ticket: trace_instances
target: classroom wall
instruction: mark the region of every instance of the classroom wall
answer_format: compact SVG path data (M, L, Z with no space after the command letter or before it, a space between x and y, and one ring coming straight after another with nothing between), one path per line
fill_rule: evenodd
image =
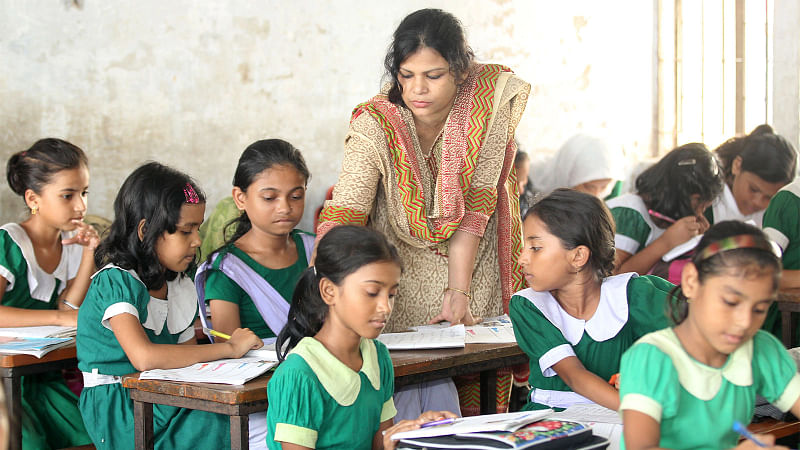
M311 213L321 202L326 188L335 183L341 160L343 142L352 108L379 91L382 62L393 29L408 12L427 6L442 7L460 17L479 60L504 63L534 85L518 136L524 148L535 155L553 151L576 131L599 133L631 154L648 153L652 132L654 0L581 1L553 2L548 0L382 1L238 1L140 0L132 3L94 0L0 0L0 100L0 156L4 160L43 136L63 137L87 151L91 165L90 212L111 218L113 198L124 177L145 160L157 160L186 171L200 181L212 204L230 192L232 175L240 152L254 140L269 137L285 138L303 151L313 174L302 227L311 228ZM18 220L25 211L24 204L4 183L0 189L0 221Z

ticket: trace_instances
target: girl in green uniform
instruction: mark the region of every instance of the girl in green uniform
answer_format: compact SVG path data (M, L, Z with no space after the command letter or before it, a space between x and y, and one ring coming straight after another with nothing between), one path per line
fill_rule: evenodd
M558 189L531 207L526 214L523 226L525 243L519 261L529 288L516 293L511 299L509 311L518 343L530 358L530 397L525 409L564 408L577 404L594 403L616 410L619 405L618 391L607 382L618 372L621 356L640 336L668 325L664 307L665 298L673 285L657 276L637 276L634 272L610 277L614 261L614 227L608 210L597 197L568 189Z
M624 449L655 448L733 448L740 436L731 429L735 420L748 425L753 415L756 395L760 394L780 409L800 416L800 380L795 363L778 340L760 328L777 294L781 265L773 246L758 228L738 221L723 221L710 228L702 238L692 259L683 269L681 284L670 298L671 317L677 325L643 336L623 357L620 378L621 407L624 423ZM768 434L757 438L771 447L775 439ZM758 448L749 440L735 448Z
M701 143L689 143L673 149L660 160L637 177L635 184L636 192L613 198L607 202L615 223L615 273L635 272L645 275L670 250L706 230L709 225L702 213L723 190L723 175L718 159Z
M7 177L10 188L23 198L30 211L28 218L20 223L9 223L0 227L0 327L52 325L76 326L78 314L77 308L83 302L94 268L94 251L100 240L96 231L82 220L86 211L89 179L88 160L81 149L63 140L50 138L37 141L30 149L12 155L7 164ZM78 398L67 387L60 372L22 377L22 400L23 414L21 418L23 447L40 449L68 447L90 443L77 407Z
M418 428L422 423L456 415L448 412L425 412L417 419L392 424L396 411L393 400L394 374L389 352L376 338L384 328L392 310L402 269L397 251L380 232L357 226L340 226L332 229L320 240L314 265L305 271L294 292L287 324L279 334L277 342L281 363L268 384L269 407L267 413L268 433L267 444L270 449L394 449L390 436L395 432Z
M301 153L288 142L278 139L259 140L246 148L239 160L233 181L233 199L241 214L231 225L236 229L225 245L210 255L207 262L201 265L196 274L195 281L200 302L201 318L205 319L206 300L209 304L214 329L226 333L243 326L252 329L265 343L273 340L285 324L294 287L303 272L308 266L314 244L314 235L295 229L303 215L306 186L310 174ZM249 425L251 449L266 448L266 412L250 414Z
M125 180L114 203L115 219L95 255L99 271L95 274L78 318L77 354L85 385L79 405L94 445L99 449L132 449L134 445L133 404L126 389L120 383L120 376L137 371L185 367L198 362L240 357L250 349L262 347L262 342L248 329L236 329L227 342L208 345L196 345L193 326L197 313L197 296L192 282L186 274L192 268L200 241L198 229L203 220L206 199L194 182L184 174L154 162L139 167ZM229 446L229 422L226 416L201 411L153 405L155 447L163 449L192 448L224 448Z
M782 264L783 268L780 285L781 289L800 288L800 178L783 187L771 200L766 210L763 221L763 229L767 236L778 244L782 249Z

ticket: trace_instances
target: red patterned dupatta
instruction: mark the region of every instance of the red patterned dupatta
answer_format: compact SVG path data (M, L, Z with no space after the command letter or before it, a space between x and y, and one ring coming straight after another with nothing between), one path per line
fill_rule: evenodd
M498 214L498 253L502 287L503 308L506 312L511 295L524 287L521 269L516 261L521 249L521 228L518 197L512 194L515 184L513 166L515 149L512 138L505 144L503 166L497 186L490 188L471 186L480 152L492 150L482 148L494 118L496 102L495 95L503 95L497 88L498 80L503 72L512 72L506 66L487 64L474 66L456 96L452 110L443 131L441 160L434 193L425 193L421 182L420 163L423 159L416 152L409 127L404 121L400 107L390 102L385 94L380 94L353 109L352 120L366 113L379 123L385 134L400 195L411 235L418 240L434 245L448 240L458 228L482 236L491 214ZM321 213L320 222L367 224L366 213L342 207L328 206ZM434 195L435 214L429 214L425 208L426 195Z

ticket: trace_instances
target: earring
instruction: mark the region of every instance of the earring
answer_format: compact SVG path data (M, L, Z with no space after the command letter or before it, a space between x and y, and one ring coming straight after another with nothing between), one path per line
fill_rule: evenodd
M31 215L36 215L38 211L38 206L34 206L30 208L31 212Z

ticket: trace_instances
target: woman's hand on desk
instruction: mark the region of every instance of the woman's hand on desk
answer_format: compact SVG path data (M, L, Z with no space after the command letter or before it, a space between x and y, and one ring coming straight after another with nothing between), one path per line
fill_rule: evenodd
M448 321L452 325L457 325L462 323L467 326L473 325L477 323L481 322L481 318L474 317L470 310L469 305L470 298L460 291L448 289L443 293L442 311L428 323L433 324L444 321Z
M226 342L232 347L232 358L239 358L252 349L257 349L263 346L263 342L248 328L238 328L233 331L230 339Z

